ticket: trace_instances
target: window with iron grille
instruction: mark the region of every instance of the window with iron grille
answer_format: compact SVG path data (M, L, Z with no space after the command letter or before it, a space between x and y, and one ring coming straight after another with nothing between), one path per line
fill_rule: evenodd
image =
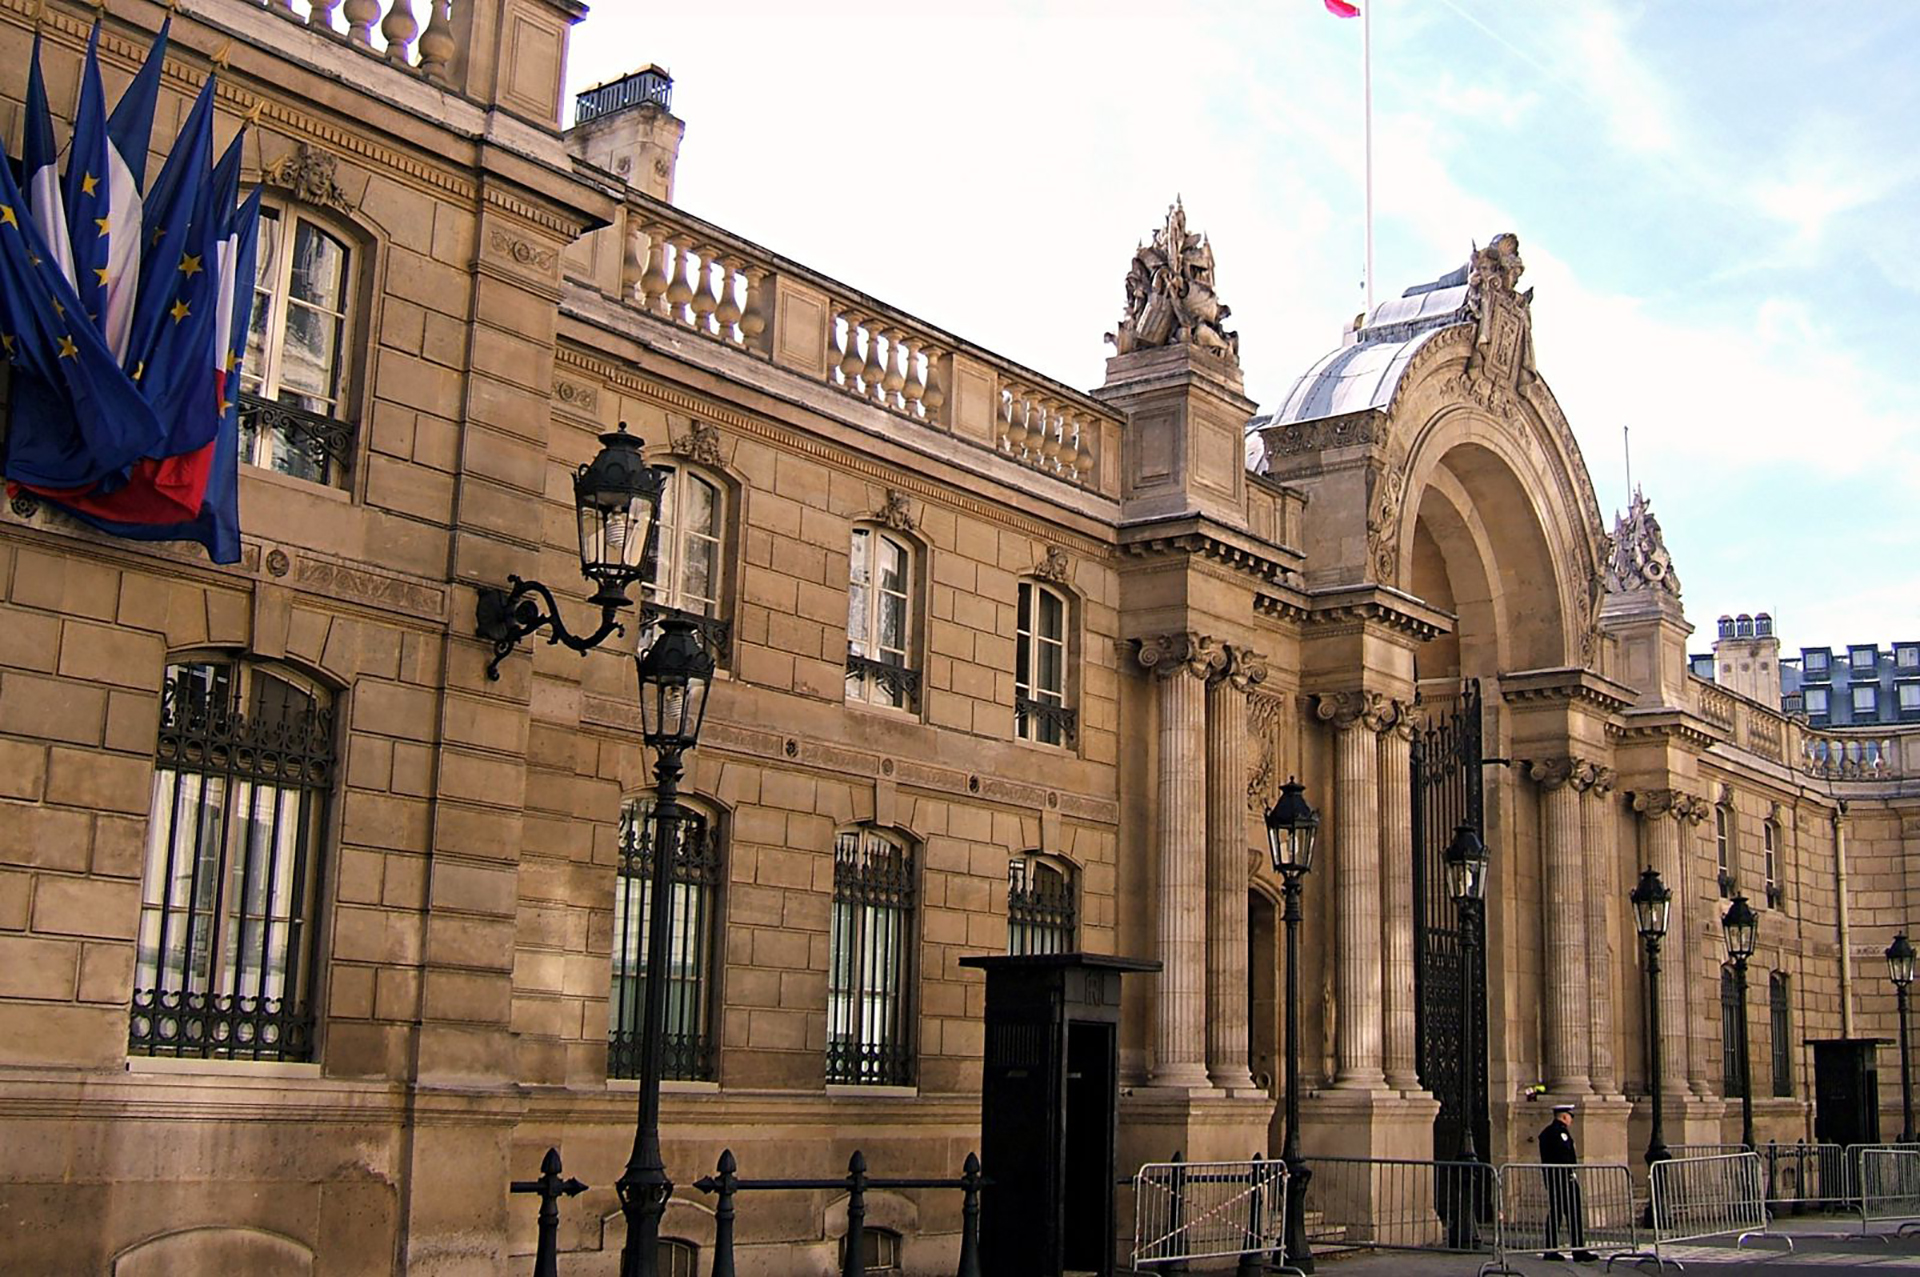
M608 1076L638 1078L646 991L651 891L655 849L664 829L670 848L670 899L663 1078L710 1081L714 1075L712 974L717 926L716 896L721 878L721 857L714 821L698 809L676 803L677 814L662 822L651 799L640 798L625 804L620 827L620 857L614 896L612 977L610 990Z
M889 835L871 827L842 831L836 838L833 909L831 914L827 1078L828 1082L906 1086L913 1083L914 1061L909 1032L911 1021L911 950L917 893L913 850Z
M335 772L334 723L330 699L319 686L285 669L208 656L169 665L162 697L129 1033L130 1055L307 1061L313 1053L313 928L327 813Z
M1723 1064L1723 1095L1731 1096L1738 1094L1740 1085L1739 1026L1740 1001L1736 978L1732 966L1723 966L1721 972L1721 997Z
M900 1273L900 1256L901 1238L898 1233L883 1228L867 1227L862 1231L861 1244L864 1272L871 1274ZM845 1268L846 1237L841 1238L841 1268Z
M1077 716L1067 703L1067 654L1069 603L1065 595L1037 581L1018 584L1015 686L1015 725L1017 738L1071 748L1077 737Z
M661 1238L658 1243L657 1254L657 1271L661 1277L698 1277L698 1249L693 1243L673 1238Z
M855 527L850 542L846 699L889 708L914 708L918 703L920 675L911 665L913 548L903 539L881 528Z
M1772 1079L1772 1094L1776 1097L1791 1097L1793 1093L1789 978L1785 972L1774 971L1769 978L1769 988Z
M1008 953L1013 955L1052 954L1072 951L1075 941L1076 907L1072 869L1035 853L1009 859L1008 920Z

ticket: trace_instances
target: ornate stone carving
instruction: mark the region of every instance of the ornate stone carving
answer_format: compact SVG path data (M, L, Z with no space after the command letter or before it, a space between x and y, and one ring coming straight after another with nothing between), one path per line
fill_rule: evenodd
M716 426L708 422L693 418L686 433L671 439L669 450L673 454L702 465L718 468L724 464L720 435Z
M1189 630L1141 639L1138 654L1139 663L1161 677L1172 677L1183 672L1204 680L1220 665L1227 661L1227 653L1214 639Z
M1528 765L1528 776L1544 791L1550 791L1573 782L1577 769L1585 765L1571 758L1530 761ZM1585 788L1583 784L1575 788Z
M1049 544L1045 550L1045 557L1033 570L1033 575L1039 579L1060 584L1068 584L1071 580L1073 569L1072 561L1065 547L1055 544Z
M1250 690L1248 700L1248 732L1257 745L1254 765L1250 771L1247 787L1248 810L1265 812L1277 796L1277 734L1284 701L1280 696Z
M1238 364L1238 335L1223 328L1231 309L1220 302L1215 291L1213 252L1204 234L1188 232L1183 205L1178 199L1169 210L1164 227L1155 233L1151 244L1139 246L1126 278L1126 312L1116 332L1105 335L1120 355L1151 348L1185 345L1209 350Z
M334 155L302 141L294 149L267 166L262 175L265 184L287 190L300 200L310 204L334 208L344 212L352 211L348 196L336 180L337 160Z
M1290 456L1312 451L1375 443L1376 439L1375 415L1367 413L1288 424L1271 430L1267 437L1273 441L1273 451L1279 456Z
M1368 730L1377 733L1392 730L1402 719L1410 718L1411 708L1408 704L1372 691L1315 694L1315 716L1343 730L1357 723Z
M910 532L916 528L917 522L910 497L904 491L889 488L886 493L882 506L873 516L876 521L897 531Z
M493 251L509 258L516 263L549 273L553 271L558 259L557 250L538 246L529 241L496 228L491 232L490 243Z
M1375 581L1382 584L1391 584L1397 575L1398 564L1400 515L1407 481L1405 468L1402 464L1373 477L1374 489L1367 524L1369 563Z
M1605 574L1605 589L1617 593L1644 591L1664 592L1678 598L1682 590L1664 542L1663 532L1643 493L1636 487L1627 514L1616 519Z
M590 416L597 411L598 393L594 387L556 377L552 384L553 397L560 403L581 414Z
M1261 653L1240 646L1230 646L1227 650L1227 659L1221 668L1222 675L1231 681L1235 688L1244 692L1265 681L1269 673L1267 657Z
M1530 307L1534 290L1519 291L1517 286L1524 269L1515 234L1501 232L1484 248L1476 248L1469 261L1466 306L1477 322L1473 353L1469 357L1467 372L1470 377L1481 376L1510 387L1517 384L1521 374L1531 374L1534 368L1530 332Z
M1712 807L1705 800L1681 790L1667 789L1633 793L1632 805L1635 812L1650 817L1669 815L1683 822L1697 824L1704 820Z

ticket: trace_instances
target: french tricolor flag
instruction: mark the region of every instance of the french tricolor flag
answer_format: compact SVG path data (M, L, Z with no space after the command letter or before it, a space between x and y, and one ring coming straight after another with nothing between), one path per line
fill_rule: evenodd
M1349 19L1361 16L1361 10L1357 4L1349 3L1345 0L1324 0L1325 7L1329 13L1336 17Z

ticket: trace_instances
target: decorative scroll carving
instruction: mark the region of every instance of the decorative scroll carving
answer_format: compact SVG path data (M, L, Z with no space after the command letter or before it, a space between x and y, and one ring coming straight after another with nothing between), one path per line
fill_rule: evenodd
M556 377L552 384L553 397L562 404L584 415L592 415L597 411L598 393L596 388Z
M1313 451L1374 443L1377 439L1374 414L1367 413L1292 423L1273 429L1267 434L1274 452L1281 456L1290 456Z
M1531 761L1528 765L1528 776L1544 791L1551 791L1574 781L1577 768L1585 765L1570 758ZM1584 788L1585 784L1578 784L1575 788Z
M1226 659L1219 667L1219 675L1230 680L1236 689L1245 692L1265 681L1269 672L1267 657L1261 653L1238 646L1228 646Z
M1378 733L1390 730L1404 718L1410 717L1411 705L1372 691L1315 694L1315 716L1343 730L1357 723L1369 730Z
M1605 576L1605 586L1609 591L1620 593L1643 591L1663 592L1679 598L1681 587L1665 544L1662 529L1642 491L1636 486L1627 514L1616 519Z
M1126 278L1126 312L1116 332L1105 335L1121 356L1142 349L1184 345L1209 350L1238 364L1238 334L1223 328L1231 309L1220 302L1215 291L1213 253L1205 235L1188 232L1183 204L1177 199L1150 245L1139 246Z
M912 532L917 524L910 497L904 491L889 488L886 492L883 504L873 517L878 522L897 531Z
M538 246L523 238L511 235L497 228L491 232L490 241L492 249L521 265L529 266L544 272L551 272L557 263L558 255L557 250Z
M669 450L673 454L702 465L718 468L724 464L719 431L712 423L694 419L685 434L671 440Z
M1228 659L1226 652L1215 639L1189 630L1141 639L1138 654L1139 663L1161 677L1171 677L1183 672L1203 680Z
M1055 544L1046 546L1044 559L1033 570L1032 575L1039 579L1060 584L1069 584L1073 573L1072 561L1065 547Z
M1632 798L1634 812L1650 817L1669 815L1684 822L1697 824L1704 820L1712 806L1705 800L1680 790L1667 789L1633 793Z
M1373 498L1367 524L1369 560L1374 581L1390 585L1397 575L1399 552L1399 530L1401 509L1405 494L1406 472L1403 464L1374 477Z
M1250 811L1265 812L1277 797L1278 730L1284 701L1281 697L1251 690L1248 699L1248 730L1250 738L1256 743L1256 757L1247 782L1247 800Z
M302 141L297 144L296 149L281 156L263 171L262 179L265 184L286 190L305 203L351 212L351 203L346 193L336 180L337 160L334 155Z

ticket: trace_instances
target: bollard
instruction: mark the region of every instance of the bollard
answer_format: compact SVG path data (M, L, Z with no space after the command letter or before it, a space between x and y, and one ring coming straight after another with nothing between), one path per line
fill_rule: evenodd
M734 1251L735 1199L738 1184L736 1159L728 1148L719 1156L716 1175L704 1177L693 1185L702 1193L716 1193L714 1255L710 1277L735 1277Z
M982 1277L979 1262L979 1232L981 1175L979 1157L970 1151L963 1165L962 1186L963 1190L962 1231L959 1264L956 1277Z
M841 1277L866 1277L864 1256L866 1163L862 1152L856 1150L849 1159L847 1219Z
M542 1161L540 1178L530 1181L512 1181L509 1186L512 1193L529 1193L538 1195L540 1202L538 1217L538 1235L533 1277L558 1277L557 1260L558 1199L562 1196L575 1196L589 1187L576 1178L561 1179L562 1161L557 1149L550 1147Z
M1249 1172L1249 1201L1247 1231L1248 1239L1236 1267L1235 1277L1259 1277L1264 1269L1264 1253L1256 1249L1262 1233L1262 1156L1256 1151L1252 1157L1252 1166Z

